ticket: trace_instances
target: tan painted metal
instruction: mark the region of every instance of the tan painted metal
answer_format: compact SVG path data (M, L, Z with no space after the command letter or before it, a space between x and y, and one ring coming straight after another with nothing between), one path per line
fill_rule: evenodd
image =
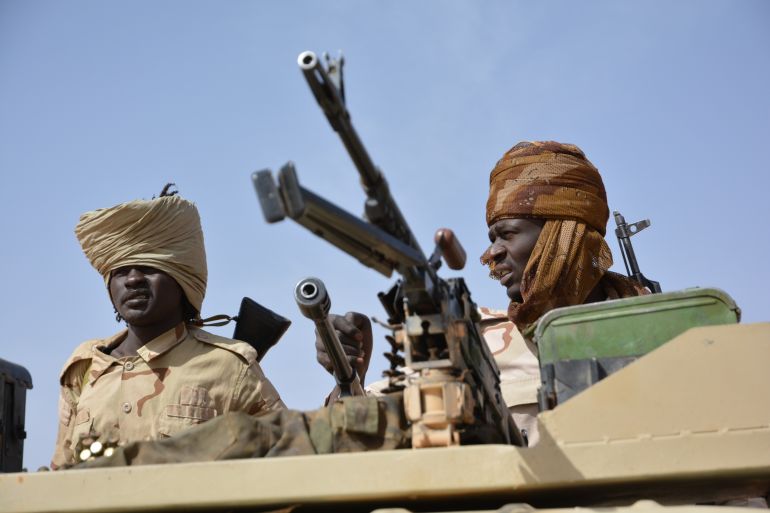
M542 506L629 504L644 497L671 504L765 495L770 491L770 372L770 323L699 328L692 329L541 417L541 443L527 450L508 446L459 447L284 458L41 473L0 475L0 511L34 512L61 511L85 512L187 510L253 506L360 504L365 511L388 505L443 511L441 505L467 503L469 511L483 504L527 503Z
M453 513L538 513L542 512L553 513L675 513L714 513L714 508L710 506L696 506L692 505L676 506L663 506L653 501L643 500L637 502L630 506L606 508L560 508L538 509L522 503L511 504L492 510L472 510L457 511ZM409 513L410 509L400 508L383 508L374 510L370 513ZM746 513L745 508L731 507L720 507L717 513Z

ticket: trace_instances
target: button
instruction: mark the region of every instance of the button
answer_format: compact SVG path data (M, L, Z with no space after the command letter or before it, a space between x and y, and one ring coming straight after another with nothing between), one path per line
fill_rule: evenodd
M125 413L130 413L132 409L131 403L125 402L122 405L122 411Z
M124 364L124 369L128 371L132 371L134 368L135 367L133 362L129 361Z

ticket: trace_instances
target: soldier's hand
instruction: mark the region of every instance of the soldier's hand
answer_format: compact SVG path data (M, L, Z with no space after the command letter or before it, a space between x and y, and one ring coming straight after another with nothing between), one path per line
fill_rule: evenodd
M351 365L356 371L362 386L367 371L372 352L372 329L370 320L366 315L356 312L347 312L344 316L329 314L329 319L334 328ZM316 340L317 360L329 373L333 372L331 361L316 330Z

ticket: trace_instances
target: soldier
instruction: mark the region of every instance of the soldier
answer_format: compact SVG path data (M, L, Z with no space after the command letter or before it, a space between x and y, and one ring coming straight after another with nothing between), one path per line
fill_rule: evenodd
M481 262L490 267L490 275L504 286L510 302L507 311L481 308L481 330L500 367L502 393L517 425L528 434L530 444L536 443L537 389L540 385L537 349L528 337L522 336L537 319L553 308L644 294L649 292L634 281L608 270L612 263L612 256L604 237L609 213L604 185L598 171L577 146L548 141L518 143L502 156L490 174L490 191L485 212L491 244L481 257ZM371 350L368 322L363 315L350 314L333 319L352 361L364 375ZM329 371L331 363L317 340L318 360ZM370 389L378 389L376 382Z
M86 257L104 278L118 321L124 320L128 328L108 338L87 341L77 347L65 364L60 378L59 431L51 467L55 469L75 462L84 444L93 441L121 443L172 436L181 430L229 411L240 411L252 414L284 407L279 395L264 375L256 359L256 351L246 343L214 335L202 330L199 314L205 293L207 278L205 250L199 216L194 204L168 191L167 185L160 197L148 201L138 200L82 214L75 231Z

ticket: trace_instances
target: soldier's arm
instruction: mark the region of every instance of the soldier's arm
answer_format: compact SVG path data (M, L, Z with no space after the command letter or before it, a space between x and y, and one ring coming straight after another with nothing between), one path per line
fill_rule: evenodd
M56 470L66 464L75 463L75 458L71 444L72 436L76 421L77 404L79 396L79 387L75 387L68 384L63 384L60 388L60 394L58 410L58 430L54 452L51 462L51 469Z
M258 363L255 361L244 367L237 381L230 407L230 411L241 411L251 415L258 414L265 411L281 409L286 407L276 389L264 374Z

